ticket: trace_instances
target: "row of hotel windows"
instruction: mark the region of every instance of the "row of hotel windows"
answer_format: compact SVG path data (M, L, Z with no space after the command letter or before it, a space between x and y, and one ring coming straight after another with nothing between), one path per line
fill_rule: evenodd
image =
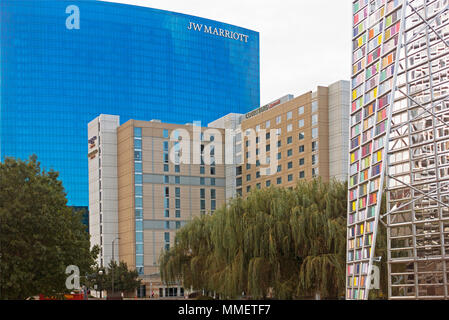
M314 113L318 111L318 101L313 101L312 104L312 108L311 112ZM289 111L286 115L286 119L287 121L292 119L293 117L293 111ZM318 122L318 115L313 115L312 118L312 125L317 124ZM298 115L300 115L304 114L305 108L306 107L302 106L298 108ZM282 115L278 115L275 119L276 124L280 124L282 121ZM266 129L270 128L271 124L271 120L267 120L265 123L265 127ZM299 123L300 127L304 126L304 121L302 118ZM256 131L260 131L260 125L256 125ZM302 124L301 126L301 122L302 120Z
M318 175L318 168L312 168L312 176L315 177ZM314 155L313 157L312 155L312 164L314 165L317 163L318 155ZM293 169L293 162L289 162L287 166L288 168L288 170ZM305 164L304 158L303 158L299 160L299 165L301 166ZM282 165L278 165L277 168L277 173L280 173L282 170ZM246 181L251 181L251 174L247 174L246 177ZM260 171L257 171L256 174L256 179L260 178L261 176ZM304 178L304 171L301 171L299 177L300 178ZM287 180L290 181L292 180Z
M312 126L315 126L318 122L318 115L314 115L313 117L312 115ZM304 119L300 119L299 121L298 119L298 128L302 128L305 126L305 122ZM293 130L293 124L288 124L287 127L287 132L292 132ZM312 136L316 136L314 138L318 137L317 136L318 130L319 129L315 128L313 129L312 130ZM276 128L277 134L277 135L281 135L282 131L281 128ZM260 125L256 126L256 132L259 132L260 130ZM247 137L250 133L249 129L247 129L246 135ZM266 139L269 139L269 133L266 134Z
M312 171L313 178L314 177L318 176L319 172L319 170L318 168L313 168ZM294 174L289 174L287 177L287 181L290 182L294 181ZM300 171L298 176L300 180L305 178L305 171ZM276 183L277 185L281 185L282 183L282 177L278 177L277 179L276 177ZM266 180L265 182L265 186L268 187L272 186L271 185L271 180ZM260 189L262 185L260 184L262 183L257 183L256 186L257 189ZM251 188L251 186L247 186L246 188L246 192L250 192Z
M312 131L312 139L314 139L318 138L318 128L313 128ZM305 137L305 132L300 132L298 135L298 140L303 140ZM288 136L286 140L287 144L292 144L293 142L293 138L292 136ZM245 142L245 146L248 148L251 144L251 140L246 140ZM270 139L270 133L266 133L266 141L269 141ZM281 140L278 140L277 142L277 146L281 148L282 144ZM256 144L259 144L260 140L259 137L256 137ZM268 145L266 145L267 150L265 151L269 151L270 145L269 143ZM238 149L237 153L239 151Z
M318 151L318 141L313 141L312 144L312 152L314 152ZM319 155L316 154L312 155L312 165L315 165L318 161L318 156ZM236 169L237 173L235 174L240 175L242 172L242 167L237 167ZM306 159L302 158L299 160L300 164L300 165L304 165ZM305 151L304 146L303 144L299 149L301 154ZM251 169L251 165L250 163L246 163L246 170L250 170ZM256 167L260 167L260 160L256 160ZM267 163L270 163L270 157L267 157ZM281 159L281 155L278 155L278 159ZM248 155L247 153L247 157L249 158Z
M317 151L317 147L318 145L317 141L313 141L315 142L312 142L312 152L313 152ZM303 145L299 146L298 151L300 153L304 153L305 151L305 147L306 146ZM288 149L287 152L287 157L291 157L293 154L293 149ZM246 154L246 159L250 159L251 158L251 154L250 151L247 151ZM277 155L277 159L280 160L282 159L282 152L278 152ZM267 144L266 149L267 152L271 150L270 145L268 145ZM256 151L256 155L260 155L260 151L257 147ZM270 157L267 157L267 163L270 163Z

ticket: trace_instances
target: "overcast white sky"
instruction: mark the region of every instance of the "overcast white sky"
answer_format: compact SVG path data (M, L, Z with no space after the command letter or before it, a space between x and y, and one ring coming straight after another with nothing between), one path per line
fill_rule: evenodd
M349 80L351 64L351 37L352 29L351 0L224 0L220 1L214 0L110 0L108 1L144 6L178 12L215 20L258 31L260 36L261 106L289 93L297 96L305 92L315 89L317 85L327 85L342 79Z

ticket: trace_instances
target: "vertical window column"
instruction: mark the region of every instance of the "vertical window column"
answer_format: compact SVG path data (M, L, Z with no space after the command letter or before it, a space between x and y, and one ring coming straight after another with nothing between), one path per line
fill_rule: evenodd
M143 245L144 247L143 236L143 181L142 158L142 128L134 128L134 172L135 180L134 178L135 198L135 243L136 265L136 269L139 275L144 275L144 252Z

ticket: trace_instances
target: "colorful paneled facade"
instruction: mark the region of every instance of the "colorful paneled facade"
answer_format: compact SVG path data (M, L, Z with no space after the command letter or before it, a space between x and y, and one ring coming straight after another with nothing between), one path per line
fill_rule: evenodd
M448 282L449 222L448 200L449 160L449 104L447 100L449 92L448 72L449 62L449 13L447 0L417 0L413 1L393 0L361 0L353 2L353 42L352 97L350 138L347 264L347 287L346 298L351 300L368 299L374 271L376 237L380 220L387 226L389 299L448 299ZM386 186L386 213L381 211L382 195Z

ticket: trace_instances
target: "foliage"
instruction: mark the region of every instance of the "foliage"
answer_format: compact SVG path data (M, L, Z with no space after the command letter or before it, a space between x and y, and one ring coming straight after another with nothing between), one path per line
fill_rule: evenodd
M65 286L66 276L65 271L67 266L74 265L79 267L81 274L89 273L94 264L98 249L90 250L89 236L82 222L82 214L67 206L66 194L57 172L42 170L36 156L32 156L26 162L7 157L0 165L0 294L0 299L24 299L41 293L48 296L53 296L68 292Z
M317 293L326 298L335 298L344 293L346 233L346 209L347 193L346 184L335 181L324 183L319 178L308 182L300 181L295 189L273 188L252 191L247 199L237 198L231 201L228 205L217 210L214 215L196 218L177 233L175 244L170 250L161 255L161 275L165 282L183 281L185 287L217 293L223 298L235 298L243 295L256 298L296 299L311 296Z
M96 278L100 280L100 287L109 292L113 291L112 290L112 279L114 279L114 292L132 292L140 286L141 282L138 278L138 274L136 270L130 270L125 262L121 261L118 266L116 261L111 261L108 266L105 273L99 277L103 279ZM114 270L112 273L112 269Z

